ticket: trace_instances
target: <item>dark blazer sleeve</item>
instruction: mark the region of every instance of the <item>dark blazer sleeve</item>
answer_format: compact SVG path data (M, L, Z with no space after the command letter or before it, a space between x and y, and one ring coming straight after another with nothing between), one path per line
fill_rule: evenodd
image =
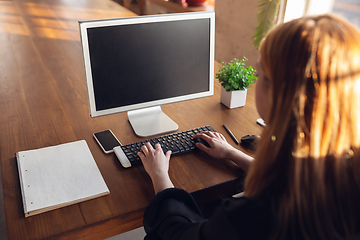
M154 199L147 208L144 215L144 228L147 234L145 240L166 239L199 239L197 236L199 232L199 228L204 219L194 200L190 194L182 189L170 188L163 191L157 194Z
M191 240L246 239L265 239L269 234L273 220L271 212L270 201L263 199L251 199L244 197L237 199L224 199L221 204L216 210L210 219L204 219L193 198L189 193L181 189L171 188L173 189L167 189L157 194L146 210L144 216L144 227L147 234L144 240Z
M144 228L147 234L144 240L156 240L160 239L165 240L207 240L230 239L237 239L237 235L229 221L227 214L220 209L216 215L211 218L211 221L204 219L198 207L191 194L181 189L171 188L173 189L167 189L157 194L154 199L147 208L144 215Z

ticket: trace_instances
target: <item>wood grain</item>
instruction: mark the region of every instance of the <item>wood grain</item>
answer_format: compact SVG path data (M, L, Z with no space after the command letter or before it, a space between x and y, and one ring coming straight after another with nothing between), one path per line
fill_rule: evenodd
M145 209L154 196L151 181L142 166L123 169L114 154L105 155L92 137L92 133L106 129L111 129L124 145L140 140L132 131L125 112L96 118L90 118L81 46L79 39L78 20L84 20L136 16L131 12L110 0L30 0L15 0L11 1L0 1L0 157L8 239L101 239L142 226L142 216ZM73 141L85 139L110 190L110 195L34 216L24 219L17 167L14 155L18 151L45 147ZM256 123L257 116L254 99L254 87L249 91L246 105L242 108L229 110L220 103L220 85L215 83L215 96L177 103L163 106L163 110L179 124L179 132L204 125L210 125L223 134L233 144L221 124L225 123L238 138L249 133L260 133L261 129ZM234 180L244 175L240 169L230 162L216 160L199 151L171 158L170 176L176 186L194 192ZM198 194L203 200L211 191L204 194Z

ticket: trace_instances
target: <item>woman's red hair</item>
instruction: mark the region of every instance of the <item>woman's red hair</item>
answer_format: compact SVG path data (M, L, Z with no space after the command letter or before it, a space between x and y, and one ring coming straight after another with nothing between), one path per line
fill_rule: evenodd
M272 97L267 118L267 125L262 134L262 139L245 183L245 195L249 197L257 195L267 188L276 189L275 193L279 201L279 211L277 226L275 233L276 238L309 239L343 239L353 235L359 229L360 201L360 32L345 20L332 15L317 16L300 18L280 25L270 32L264 40L260 49L261 63L270 82ZM301 236L295 236L295 230L302 232Z

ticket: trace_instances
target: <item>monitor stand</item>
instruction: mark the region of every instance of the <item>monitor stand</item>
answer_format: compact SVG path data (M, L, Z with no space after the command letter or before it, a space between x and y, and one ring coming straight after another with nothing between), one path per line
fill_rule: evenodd
M140 137L146 137L159 134L175 131L178 129L178 125L170 118L163 112L160 106L152 107L141 109L130 111L127 112L130 123L136 135Z

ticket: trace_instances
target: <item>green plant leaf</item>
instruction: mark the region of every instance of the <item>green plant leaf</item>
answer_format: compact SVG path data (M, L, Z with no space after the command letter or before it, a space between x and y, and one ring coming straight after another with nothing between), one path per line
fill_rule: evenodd
M279 13L280 5L281 0L259 0L258 3L258 7L259 11L257 15L258 24L255 30L253 37L253 45L258 48L260 47L260 44L262 40L266 35L268 31L274 27L276 22L278 13Z
M219 72L214 75L219 81L226 91L243 90L248 89L250 85L254 83L254 79L258 79L254 74L257 72L251 66L245 67L245 64L248 58L242 57L244 58L240 61L236 58L227 64L223 62L220 66Z

